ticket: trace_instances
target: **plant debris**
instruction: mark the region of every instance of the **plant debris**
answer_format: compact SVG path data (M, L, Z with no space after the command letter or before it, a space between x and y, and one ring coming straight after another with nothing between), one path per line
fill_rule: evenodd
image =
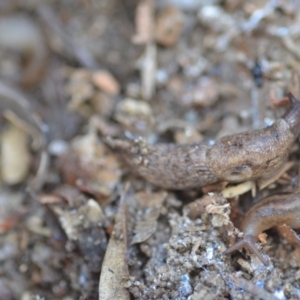
M244 236L239 229L247 211L259 200L274 194L291 193L297 181L299 158L299 140L293 142L282 168L259 180L251 178L236 183L225 177L208 185L193 184L192 188L186 185L187 174L184 169L170 169L169 153L175 149L187 149L192 144L206 145L203 149L213 148L221 137L271 127L276 120L285 118L290 105L289 90L300 99L299 46L300 4L296 1L177 0L71 1L5 1L0 1L0 260L0 299L59 299L63 300L82 299L177 299L300 299L300 262L299 232L285 225L260 233L255 247L270 263L267 267L250 251L243 249L226 256L223 252ZM155 185L140 177L125 162L123 153L110 148L113 144L124 145L138 167L149 167L149 153L156 154L155 167L148 177ZM185 151L181 151L172 164L187 166L188 159ZM164 145L164 156L154 151L158 145ZM157 177L158 169L167 177ZM220 156L225 163L229 160L224 154ZM260 151L265 151L266 140ZM201 160L203 169L207 160Z

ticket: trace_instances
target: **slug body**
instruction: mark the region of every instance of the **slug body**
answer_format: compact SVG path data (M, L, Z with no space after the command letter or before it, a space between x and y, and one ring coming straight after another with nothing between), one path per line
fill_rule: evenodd
M256 248L255 243L259 234L264 231L275 226L286 225L292 228L300 228L300 188L298 185L292 194L275 195L267 197L256 203L246 214L241 224L241 229L244 233L244 238L225 251L225 255L244 247L254 252L265 265L268 265L268 262Z
M295 139L299 136L300 130L300 103L289 93L288 95L292 104L290 108L283 118L276 121L272 126L262 129L250 131L224 137L219 140L211 147L201 144L188 144L184 145L168 144L158 144L153 146L147 145L141 138L134 142L118 140L112 140L108 143L121 154L123 159L133 172L137 173L148 181L160 187L172 189L182 189L197 188L220 181L239 182L246 180L270 176L280 168L287 158L290 152Z
M124 161L129 166L131 170L155 185L166 188L181 190L202 186L214 182L218 181L218 180L211 171L210 166L206 164L207 162L206 155L209 148L208 146L196 144L179 145L173 144L158 144L154 146L149 146L143 139L139 139L132 143L128 141L118 140L113 140L113 148L117 149Z

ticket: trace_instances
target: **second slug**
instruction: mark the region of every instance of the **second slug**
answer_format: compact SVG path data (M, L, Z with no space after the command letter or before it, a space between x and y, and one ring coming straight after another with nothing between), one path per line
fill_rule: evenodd
M236 243L225 251L224 254L229 254L241 248L246 248L253 252L266 266L270 264L255 247L255 242L259 234L264 231L275 226L286 225L292 228L300 228L300 181L298 176L298 184L291 194L274 195L265 198L256 203L246 214L241 223L241 229L244 233L244 238Z
M170 144L159 144L151 146L141 139L139 139L134 142L119 140L109 140L109 144L119 153L131 170L141 176L148 181L158 186L165 188L181 190L192 188L197 188L220 181L239 182L246 180L266 177L270 176L280 168L287 158L292 148L293 143L300 133L300 104L291 93L287 93L292 105L282 119L278 119L272 126L262 129L250 131L224 137L219 140L211 147L201 144L188 144L184 145Z

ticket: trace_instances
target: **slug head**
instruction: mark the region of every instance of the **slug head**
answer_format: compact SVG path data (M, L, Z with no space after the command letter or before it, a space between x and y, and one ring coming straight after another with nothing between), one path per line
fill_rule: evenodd
M290 126L284 119L279 119L270 127L258 130L250 131L224 137L217 141L215 145L207 151L207 160L213 174L219 179L234 182L238 182L246 180L269 176L279 168L286 159L294 142L294 134L290 131Z
M295 98L291 92L288 92L287 95L290 100L291 104L291 106L284 116L283 117L284 120L289 124L291 132L293 133L295 139L299 136L300 132L300 102Z
M251 165L247 164L240 164L242 165L233 166L227 170L226 169L223 173L224 179L225 177L228 181L237 182L241 181L246 180L252 177L253 173L253 171Z
M253 167L252 163L247 159L247 155L243 149L239 146L231 141L231 136L229 136L224 138L217 142L217 144L210 149L207 154L208 162L213 172L217 178L228 181L234 182L238 182L246 180L253 177Z

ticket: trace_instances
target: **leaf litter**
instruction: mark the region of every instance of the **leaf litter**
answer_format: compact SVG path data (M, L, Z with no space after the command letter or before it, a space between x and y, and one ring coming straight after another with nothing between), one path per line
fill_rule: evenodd
M21 13L30 24L26 36L45 49L46 56L36 66L24 43L12 52L0 44L0 108L1 137L0 170L0 260L3 267L0 278L0 299L113 299L158 299L300 299L298 234L287 228L278 231L290 241L293 237L295 243L286 242L274 229L261 236L256 246L271 259L272 264L267 268L248 251L239 251L228 257L221 254L244 234L238 230L240 220L255 201L274 193L290 192L296 180L299 144L296 143L287 163L280 172L264 182L249 182L233 185L223 182L197 190L173 191L155 187L131 173L122 160L106 144L106 136L131 139L141 136L151 145L161 142L174 143L205 142L212 145L216 137L270 125L286 110L285 91L290 90L299 97L299 40L299 4L294 1L257 1L243 3L239 1L153 1L101 1L86 3L80 1L54 1L42 3L27 1L11 6L7 0L0 5L3 10L0 21L7 24L16 44L21 41L15 31ZM24 84L24 75L30 71L29 84ZM131 182L130 189L124 188L126 182ZM252 70L259 65L258 73Z

